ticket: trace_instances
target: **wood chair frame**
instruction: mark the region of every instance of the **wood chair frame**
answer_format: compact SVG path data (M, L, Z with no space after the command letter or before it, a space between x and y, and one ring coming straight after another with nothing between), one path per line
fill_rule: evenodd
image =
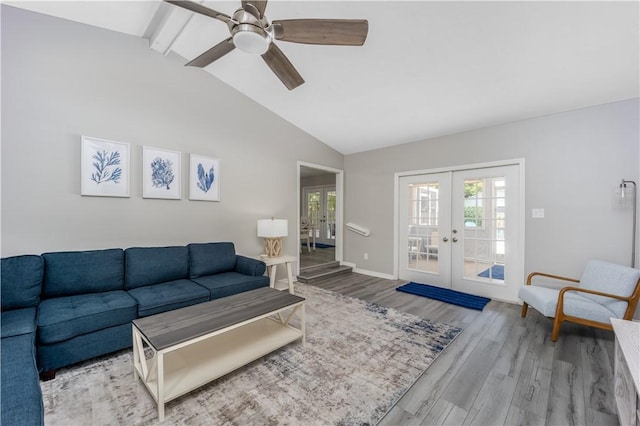
M631 320L634 314L640 298L640 281L639 279L632 294L628 297L586 289L574 286L568 286L561 289L558 298L551 339L551 341L556 342L559 334L561 323L566 321L598 328L613 331L611 323L604 323L587 319L566 315L563 310L564 298L564 294L569 291L574 291L603 296L627 302L628 306L622 319L627 320ZM581 282L576 279L539 272L531 272L527 278L526 285L532 285L532 280L534 276L539 276L576 283ZM528 308L528 304L524 301L522 309L521 316L525 318Z

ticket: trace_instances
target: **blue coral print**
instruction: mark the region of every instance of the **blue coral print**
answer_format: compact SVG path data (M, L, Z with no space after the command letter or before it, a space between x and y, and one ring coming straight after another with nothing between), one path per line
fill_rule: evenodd
M170 191L170 184L174 181L175 177L173 170L173 163L168 159L162 159L161 157L157 157L151 162L152 180L152 185L157 188L167 187L165 188Z
M200 162L197 167L197 171L198 177L197 187L201 190L206 193L210 190L214 181L214 170L212 165L208 173L206 173L203 165Z
M90 179L98 184L98 185L105 182L113 182L118 184L122 175L122 169L116 166L120 165L120 152L117 151L111 152L105 150L96 152L92 157L94 159L93 166L95 170Z

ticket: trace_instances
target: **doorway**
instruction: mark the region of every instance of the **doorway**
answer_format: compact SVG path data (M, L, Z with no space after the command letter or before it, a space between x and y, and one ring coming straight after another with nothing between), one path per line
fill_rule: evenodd
M515 303L523 265L522 223L524 219L522 201L521 164L511 164L480 167L468 166L454 170L426 172L398 176L398 272L401 279L438 286Z
M341 261L342 227L342 193L343 171L309 163L299 163L298 173L299 177L299 219L300 241L298 268L302 269ZM307 249L306 235L309 235L310 249ZM308 225L303 229L303 221Z

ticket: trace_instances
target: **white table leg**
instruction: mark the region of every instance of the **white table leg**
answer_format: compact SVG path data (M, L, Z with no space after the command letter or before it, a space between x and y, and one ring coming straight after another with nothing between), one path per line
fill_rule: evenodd
M276 276L276 266L278 265L272 265L268 267L269 271L270 285L271 288L275 288Z
M305 311L305 306L304 302L301 306L301 320L302 340L302 344L305 345L306 343L306 327L305 316L306 318Z
M292 295L294 292L293 277L292 273L291 262L286 262L287 276L289 288L289 291Z
M164 409L164 361L162 352L157 352L157 379L158 413L158 417L159 421L163 421L165 416Z

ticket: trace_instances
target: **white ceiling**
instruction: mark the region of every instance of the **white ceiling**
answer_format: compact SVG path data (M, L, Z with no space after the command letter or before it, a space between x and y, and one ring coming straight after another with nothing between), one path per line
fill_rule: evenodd
M369 20L369 35L364 47L316 46L281 42L277 43L307 82L293 91L287 90L261 59L236 50L207 67L207 71L298 127L344 154L354 153L537 116L555 113L639 96L640 15L638 1L615 2L423 1L285 1L271 0L266 11L267 19L314 18L348 18ZM191 60L229 35L226 25L219 21L198 15L159 1L80 1L66 2L4 1L11 5L150 39L150 47L165 53L173 52ZM204 1L205 5L230 15L239 7L239 1ZM185 73L202 71L185 68Z

